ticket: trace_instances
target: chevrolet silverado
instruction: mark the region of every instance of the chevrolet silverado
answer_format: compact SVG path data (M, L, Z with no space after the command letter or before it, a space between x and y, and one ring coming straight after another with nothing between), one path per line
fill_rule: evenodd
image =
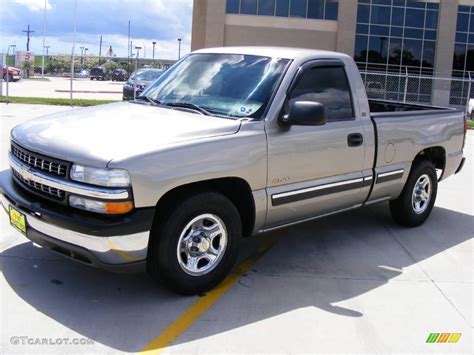
M114 270L147 270L154 279L179 293L194 294L213 288L230 272L236 261L241 238L388 200L394 221L409 228L421 225L430 215L436 198L438 182L461 170L464 162L465 119L462 110L368 99L363 82L355 63L349 56L332 52L304 49L251 47L200 49L184 57L144 91L136 100L62 112L23 123L12 130L9 157L10 169L0 173L0 198L12 225L36 244L86 264Z

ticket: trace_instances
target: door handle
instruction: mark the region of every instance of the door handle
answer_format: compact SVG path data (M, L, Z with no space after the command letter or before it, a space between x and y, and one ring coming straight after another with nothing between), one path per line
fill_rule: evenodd
M360 133L352 133L354 134L349 134L347 140L349 148L350 147L355 147L359 146L363 144L363 135Z

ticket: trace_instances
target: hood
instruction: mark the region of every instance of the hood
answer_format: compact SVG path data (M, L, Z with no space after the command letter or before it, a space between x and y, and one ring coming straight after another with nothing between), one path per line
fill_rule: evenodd
M191 113L153 106L124 102L66 111L57 113L32 120L15 127L12 131L12 138L19 144L28 149L52 157L95 167L104 167L112 160L136 156L166 148L174 144L200 139L236 133L241 125L239 121Z

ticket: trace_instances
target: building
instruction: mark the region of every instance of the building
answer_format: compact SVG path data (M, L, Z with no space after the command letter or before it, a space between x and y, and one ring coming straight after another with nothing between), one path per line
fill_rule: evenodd
M474 78L474 0L194 0L192 39L192 50L206 47L223 46L260 45L301 47L330 50L346 53L355 59L361 71L370 96L390 99L443 105L462 106L474 92L474 84L471 89L471 71Z

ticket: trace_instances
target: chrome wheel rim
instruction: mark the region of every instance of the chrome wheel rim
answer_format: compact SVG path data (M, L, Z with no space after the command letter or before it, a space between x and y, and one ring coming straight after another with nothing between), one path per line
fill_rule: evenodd
M177 247L177 256L179 264L183 271L188 274L194 276L201 276L209 273L220 263L227 247L228 237L227 231L223 222L219 217L213 214L203 214L196 217L189 222L181 232Z
M431 200L432 186L430 178L426 173L420 176L415 184L412 195L412 203L413 209L416 214L420 214L424 212L428 207L430 200Z

